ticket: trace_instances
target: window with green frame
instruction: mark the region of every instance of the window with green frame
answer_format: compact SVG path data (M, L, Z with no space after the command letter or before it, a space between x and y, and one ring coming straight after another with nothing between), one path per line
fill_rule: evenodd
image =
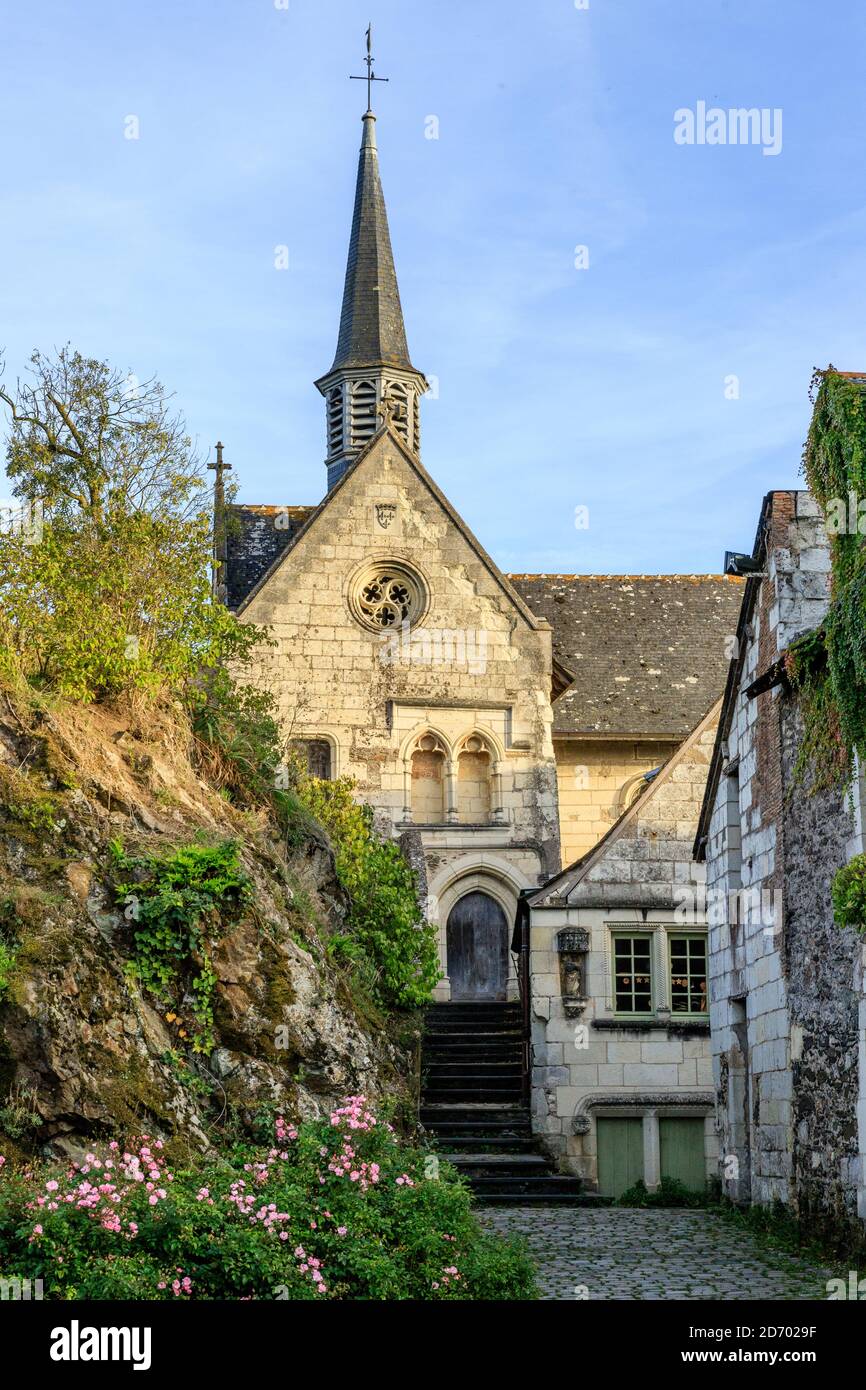
M707 1014L707 934L694 935L674 934L669 937L669 950L671 1001L671 1011L675 1014Z
M622 1014L651 1014L653 1009L652 994L652 939L650 935L614 934L613 939L613 983L615 1012Z

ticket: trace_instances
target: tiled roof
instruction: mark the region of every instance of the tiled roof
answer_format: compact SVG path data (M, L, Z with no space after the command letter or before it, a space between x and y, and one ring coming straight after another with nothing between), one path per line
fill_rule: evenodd
M226 534L226 604L232 610L239 605L300 529L315 509L311 506L229 505L227 509Z
M554 705L554 734L586 734L685 737L700 721L723 690L743 592L743 580L721 575L604 575L512 574L507 577L533 612L553 625L553 656L574 674L574 681Z

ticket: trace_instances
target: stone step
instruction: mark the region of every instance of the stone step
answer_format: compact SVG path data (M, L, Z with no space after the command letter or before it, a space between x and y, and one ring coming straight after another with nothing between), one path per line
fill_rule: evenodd
M520 1207L549 1207L562 1206L583 1207L609 1205L595 1193L571 1193L531 1192L519 1193L497 1192L479 1193L473 1188L476 1204L480 1207L505 1206Z
M509 1047L498 1049L490 1047L480 1048L457 1047L431 1049L425 1048L421 1055L421 1073L433 1066L471 1066L480 1061L482 1066L491 1066L494 1062L523 1069L523 1056L518 1048Z
M452 1017L431 1017L425 1013L424 1018L424 1030L428 1033L459 1033L464 1030L474 1033L488 1029L495 1033L504 1029L509 1029L518 1034L523 1028L522 1021L510 1013L459 1013Z
M422 1058L422 1074L425 1084L432 1086L440 1080L445 1080L457 1077L472 1081L490 1078L494 1080L511 1079L521 1080L522 1068L520 1063L505 1059L494 1061L481 1061L477 1059L471 1060L459 1059L455 1061L430 1061L425 1065Z
M478 1086L454 1085L439 1085L425 1090L424 1105L432 1105L454 1103L516 1103L522 1094L520 1084L495 1086L491 1085Z
M542 1155L536 1152L513 1152L507 1151L500 1153L482 1153L452 1152L447 1154L447 1160L474 1182L475 1178L510 1176L523 1176L550 1175L552 1171L550 1162Z
M461 1068L451 1072L438 1072L434 1075L425 1075L423 1083L424 1103L430 1103L432 1092L441 1090L470 1089L489 1090L497 1093L503 1090L514 1091L515 1099L519 1099L521 1092L521 1074L519 1069L503 1068L499 1073L479 1073Z
M537 1153L536 1141L529 1134L517 1135L510 1133L474 1136L466 1133L445 1131L435 1131L437 1150L449 1159L452 1153L488 1154L507 1153Z
M455 1016L468 1013L507 1014L520 1017L522 1013L521 1004L517 1001L499 1001L468 1000L439 1002L428 1005L425 1012L428 1017Z
M499 1197L509 1198L554 1196L573 1198L583 1195L582 1179L550 1172L539 1174L531 1172L517 1174L505 1173L488 1173L471 1178L472 1191L480 1198Z
M522 1017L512 1014L489 1013L491 1012L480 1012L432 1016L426 1012L424 1018L424 1026L427 1031L433 1030L444 1032L465 1029L475 1031L486 1028L492 1030L511 1029L517 1031L522 1029Z
M421 1122L428 1128L446 1126L450 1129L456 1126L468 1127L477 1131L495 1132L504 1127L512 1127L529 1132L530 1124L528 1109L522 1104L472 1102L456 1102L451 1098L447 1102L435 1105L425 1102L420 1111Z
M532 1135L530 1121L526 1115L508 1116L498 1116L472 1115L467 1119L440 1118L443 1106L439 1106L438 1111L428 1111L421 1117L424 1127L433 1133L449 1141L454 1137L463 1134L471 1138L483 1138L487 1136L494 1138L503 1134L519 1134L524 1138Z

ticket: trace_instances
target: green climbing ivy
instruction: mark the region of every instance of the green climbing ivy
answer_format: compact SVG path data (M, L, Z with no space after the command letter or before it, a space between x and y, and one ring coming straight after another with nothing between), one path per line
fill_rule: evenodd
M165 855L128 856L118 840L109 846L116 878L113 891L133 926L134 968L141 982L164 1005L172 1005L171 1020L179 1022L179 1037L190 1038L194 1052L208 1052L213 1047L213 994L216 978L210 954L226 919L235 919L251 899L251 884L239 864L238 844L230 840L215 846L193 844L180 847ZM192 1019L189 1030L183 1026L186 997Z
M835 922L840 926L853 926L862 933L866 931L866 855L862 854L856 856L838 870L834 878L831 891Z
M860 383L829 368L814 372L810 394L814 409L802 459L808 485L822 511L830 534L832 580L830 608L821 627L793 643L785 658L786 674L799 699L806 729L797 770L801 778L809 771L813 790L831 786L842 787L851 782L855 754L866 761L866 388Z

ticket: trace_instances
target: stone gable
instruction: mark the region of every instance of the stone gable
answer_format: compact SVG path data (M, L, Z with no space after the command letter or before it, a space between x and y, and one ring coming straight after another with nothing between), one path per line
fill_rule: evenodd
M277 646L262 651L257 679L276 694L287 731L296 739L328 739L333 751L333 772L355 777L360 793L401 833L419 819L416 780L424 775L423 758L412 762L414 744L426 730L434 740L430 756L440 757L477 822L468 825L466 810L422 830L433 917L447 913L448 895L457 877L472 874L498 884L511 921L520 889L535 886L559 867L559 832L550 694L553 676L549 625L529 612L420 467L387 431L378 436L296 535L241 609L243 619L269 628ZM371 564L403 565L423 593L421 612L411 626L373 630L358 619L356 584ZM472 757L489 760L491 786L486 793L476 785L470 755L459 761L466 738L478 734L482 744Z

